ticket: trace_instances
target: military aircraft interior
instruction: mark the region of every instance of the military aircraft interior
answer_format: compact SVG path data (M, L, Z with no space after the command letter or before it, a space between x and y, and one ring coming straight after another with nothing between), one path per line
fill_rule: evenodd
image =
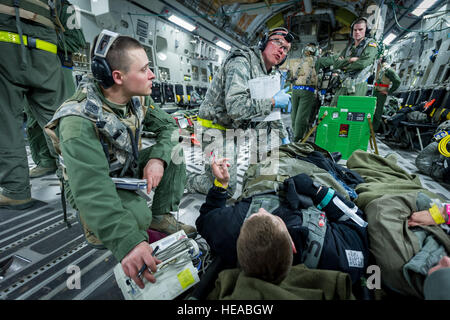
M329 65L318 70L315 98L318 102L310 117L308 129L301 141L319 146L337 164L345 168L352 152L358 149L384 157L395 155L398 166L425 188L446 202L450 202L450 116L450 3L444 0L150 0L70 0L69 20L74 28L81 29L87 46L72 54L72 77L77 87L85 76L91 75L91 52L95 36L105 29L134 38L145 48L151 70L155 75L151 93L152 103L167 112L175 121L178 127L188 173L204 173L204 162L201 143L196 135L198 110L229 52L235 49L255 46L270 29L284 27L294 36L285 62L278 67L283 85L295 85L292 76L308 44L313 43L317 46L316 58L338 56L352 40L353 22L359 17L365 17L369 34L377 50L377 57L370 66L366 98L370 100L371 111L358 104L360 100L339 100L336 107L330 106L340 83L340 72ZM198 234L191 240L180 234L155 239L160 249L169 243L182 243L181 251L188 257L184 271L180 272L168 263L155 284L147 283L146 289L140 289L124 275L119 263L110 250L95 248L87 242L77 213L62 196L61 184L56 173L30 179L33 206L22 210L0 209L0 300L159 300L205 299L217 276L213 271L215 259L207 241ZM376 101L373 97L379 83L377 79L378 62L382 57L400 80L396 91L387 95L379 128L374 130L372 120ZM171 213L181 222L195 227L200 208L207 198L205 194L184 192L177 211ZM236 194L226 203L233 204L243 192L250 163L249 146L245 143L237 159ZM418 299L390 290L384 284L369 294L371 300L396 299ZM281 110L281 119L287 130L291 142L295 142L290 106ZM155 133L143 132L142 147L155 145ZM35 167L28 141L25 121L23 131L27 146L28 164L30 171ZM150 207L154 191L144 195ZM442 227L450 238L448 225Z

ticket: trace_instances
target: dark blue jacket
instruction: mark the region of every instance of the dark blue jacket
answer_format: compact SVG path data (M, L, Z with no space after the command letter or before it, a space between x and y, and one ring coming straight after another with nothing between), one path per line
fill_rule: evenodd
M195 222L198 231L211 247L212 252L221 257L227 268L235 267L237 262L236 244L238 236L251 202L251 197L236 203L232 206L226 206L227 194L223 188L212 187L209 191L205 202L200 209L200 215ZM334 214L327 214L327 228L318 269L324 269L342 271L350 274L353 283L365 275L369 255L366 228L361 227L351 220L338 221L341 215ZM305 248L309 230L302 226L302 218L301 205L295 204L298 209L293 209L291 204L285 199L291 197L280 197L281 205L272 214L279 216L284 221L297 249L297 254L294 254L293 265L302 263L302 252ZM297 191L287 188L287 194ZM348 204L350 202L340 196L341 200ZM359 209L357 215L362 217L363 213ZM323 211L328 211L326 206Z

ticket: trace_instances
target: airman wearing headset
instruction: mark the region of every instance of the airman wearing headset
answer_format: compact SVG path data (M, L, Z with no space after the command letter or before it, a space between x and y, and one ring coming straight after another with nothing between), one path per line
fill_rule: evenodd
M210 157L213 153L219 157L229 157L231 166L229 169L231 178L229 185L229 194L236 198L237 156L239 152L239 142L235 144L234 139L227 142L226 138L230 136L227 132L236 134L250 128L254 129L256 133L267 132L272 136L278 130L282 143L289 143L287 132L281 120L280 109L289 105L290 97L283 88L272 97L262 99L252 98L249 81L258 78L262 79L277 72L277 68L286 61L293 37L286 28L275 28L265 34L257 46L232 50L224 60L221 67L215 75L213 80L199 109L197 137L202 137L202 146L205 159L205 174L199 174L188 173L186 188L189 192L207 194L210 186L214 180L210 165ZM260 154L265 151L257 150ZM229 154L233 150L233 155Z
M367 18L361 17L355 20L351 26L351 38L349 43L346 48L342 51L338 58L332 59L333 63L333 69L342 71L342 76L340 86L332 99L331 106L337 106L338 97L342 95L361 96L366 96L367 90L367 80L372 72L372 67L378 53L377 42L369 36L371 31L368 27ZM321 68L327 65L321 64Z
M96 248L105 247L111 251L117 260L121 262L125 274L130 277L143 289L144 285L138 273L145 264L148 268L141 274L149 281L154 282L155 278L148 270L156 271L156 264L160 262L152 256L152 250L148 243L147 229L151 228L167 234L183 229L186 234L194 233L196 228L177 222L170 212L177 211L184 189L186 171L182 150L177 149L178 141L178 128L172 117L160 108L142 103L144 96L150 95L155 76L150 69L147 55L142 45L136 40L104 29L94 44L91 67L94 78L85 76L79 85L77 92L58 109L53 118L45 129L64 163L64 191L70 205L76 209L88 243ZM133 190L115 185L111 177L146 179L148 193L155 188L151 209L147 205L147 201ZM149 148L140 150L142 131L150 131L156 133L156 143Z

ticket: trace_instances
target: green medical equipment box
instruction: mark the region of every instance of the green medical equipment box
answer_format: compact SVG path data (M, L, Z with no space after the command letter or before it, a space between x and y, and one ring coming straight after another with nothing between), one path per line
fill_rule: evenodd
M373 116L376 105L376 97L352 96L340 96L338 100L337 107L332 107L322 106L319 111L318 119L321 119L324 113L328 113L320 123L317 129L315 140L316 144L330 152L340 152L343 159L348 159L355 150L360 149L367 151L370 135L370 129L368 121L369 114L373 123Z

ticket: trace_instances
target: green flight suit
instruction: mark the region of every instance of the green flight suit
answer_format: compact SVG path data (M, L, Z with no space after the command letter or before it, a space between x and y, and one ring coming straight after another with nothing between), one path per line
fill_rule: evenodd
M61 31L58 36L58 54L63 65L63 60L68 61L69 65L66 66L62 65L62 70L65 87L64 90L63 100L65 100L72 96L75 92L76 88L72 72L72 68L71 55L86 45L85 39L81 29L75 28L71 28L67 24L67 22L70 17L68 13L68 8L71 4L67 1L63 0L61 9L59 12L60 21L66 28L63 34ZM44 132L35 119L30 111L28 106L25 106L25 111L27 115L27 136L32 158L36 165L45 168L56 168L57 164L56 158L52 154L49 149L46 140Z
M393 94L401 84L401 80L394 70L387 66L383 66L377 73L376 81L375 86L374 95L377 99L376 109L374 114L373 125L374 131L378 130L381 120L385 103L388 95ZM389 86L390 83L392 83L391 87L386 87L386 85ZM384 95L382 92L388 93Z
M448 255L450 251L450 236L438 225L409 227L407 222L412 213L429 209L431 205L431 199L444 202L449 199L441 199L438 194L431 192L427 186L423 186L418 175L406 173L397 162L395 153L385 157L360 150L356 150L347 161L347 168L360 174L365 182L358 185L355 189L359 197L354 202L367 216L370 250L375 259L376 265L380 266L382 283L390 289L405 295L411 295L422 299L423 283L429 269L438 262L442 254Z
M178 210L178 205L183 194L186 176L186 171L182 149L178 149L178 128L172 117L158 107L149 107L143 123L143 130L154 132L156 136L156 144L140 151L138 161L139 169L138 178L142 178L142 171L149 159L156 158L164 161L165 167L163 178L155 190L151 210L147 205L146 200L133 191L117 189L109 176L109 165L92 121L79 116L70 115L62 117L55 131L59 137L61 151L68 178L65 182L67 199L74 208L79 211L89 228L115 256L119 261L140 242L148 240L147 230L151 223L152 215L159 215ZM126 105L118 105L106 100L97 85L93 85L95 94L108 106L113 110L115 115L120 118L128 118L130 103ZM77 99L81 105L86 98L81 86L73 97L81 96ZM174 161L175 152L178 156L178 162Z
M345 273L332 270L309 269L303 264L292 266L287 276L280 284L276 285L257 278L247 276L239 269L227 269L219 273L214 288L207 297L208 300L354 300L355 298L352 292L351 280L349 275Z
M338 69L344 72L344 79L340 87L336 92L331 102L331 106L337 106L338 97L342 95L361 96L366 96L367 90L367 79L370 74L370 67L374 62L378 53L377 44L373 39L365 37L357 47L354 47L354 40L343 50L338 59L335 59L333 66L334 70ZM358 60L352 63L348 62L351 57L358 57Z
M295 80L292 89L292 107L291 118L294 135L294 141L296 142L303 138L309 127L309 122L312 110L315 109L316 102L315 89L317 85L317 76L315 66L315 62L316 58L313 56L304 55L300 60L298 65L294 70L294 76Z
M23 131L23 114L24 106L29 106L30 111L40 127L44 126L52 117L58 106L62 103L64 95L64 82L59 60L56 54L40 49L24 47L25 51L20 44L0 41L0 102L0 115L2 122L0 129L0 186L2 195L12 199L19 200L27 199L31 197L28 162ZM20 23L23 34L31 37L49 42L56 45L57 41L56 31L52 28L36 23L30 23L25 19L21 19ZM16 21L15 16L0 14L0 31L5 31L17 34Z
M57 168L57 161L54 154L50 152L45 135L41 127L33 116L28 105L26 105L24 110L27 115L27 136L31 154L34 163L38 166L45 168ZM61 67L65 84L65 91L63 99L64 100L68 98L74 94L76 90L71 68Z

